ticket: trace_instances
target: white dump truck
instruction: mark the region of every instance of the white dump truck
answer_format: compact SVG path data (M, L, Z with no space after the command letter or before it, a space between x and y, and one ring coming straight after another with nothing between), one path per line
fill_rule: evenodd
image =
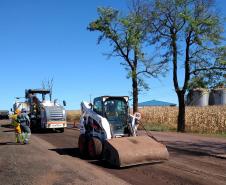
M64 132L64 128L68 127L67 126L66 117L66 112L64 108L65 105L66 107L66 103L67 102L63 101L64 106L60 105L56 100L52 101L51 100L50 98L48 101L46 95L50 94L50 90L44 89L28 89L26 90L25 91L25 101L23 102L15 102L13 107L14 111L17 109L21 110L23 108L27 111L31 121L31 128L32 130L39 129L50 129L59 130L60 132ZM39 97L41 94L41 98Z

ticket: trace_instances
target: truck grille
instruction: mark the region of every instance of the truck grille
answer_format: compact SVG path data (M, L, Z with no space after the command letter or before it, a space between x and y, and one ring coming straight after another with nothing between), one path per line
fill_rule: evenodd
M49 110L49 116L50 120L65 120L62 109L52 108L50 109Z

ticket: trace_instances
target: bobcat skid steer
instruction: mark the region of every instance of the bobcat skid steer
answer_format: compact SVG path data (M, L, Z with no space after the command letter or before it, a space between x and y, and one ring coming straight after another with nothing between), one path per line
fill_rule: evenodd
M140 114L136 112L133 116L129 114L129 109L128 102L129 98L126 96L102 96L94 99L93 105L84 101L81 104L80 135L78 143L79 149L82 156L88 156L94 159L102 159L106 161L112 165L116 167L122 167L155 162L169 159L169 154L167 150L166 146L158 142L154 139L148 136L136 136L136 133L138 125L138 121L140 118Z

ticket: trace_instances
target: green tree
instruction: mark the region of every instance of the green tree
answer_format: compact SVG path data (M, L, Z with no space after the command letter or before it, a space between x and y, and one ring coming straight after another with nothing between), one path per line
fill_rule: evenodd
M192 76L190 82L189 80L188 90L189 90L197 88L207 88L212 89L214 88L225 87L226 83L226 73L223 71L211 71L207 73L206 72L202 73L197 74L199 75L194 75Z
M197 76L202 73L226 71L225 60L226 47L221 44L223 30L223 21L220 17L214 10L213 1L209 0L156 0L149 4L151 11L150 20L151 27L153 28L152 43L156 43L160 45L165 52L164 56L168 61L172 61L173 71L173 81L175 90L178 97L179 106L178 123L177 131L185 132L185 94L189 86L188 85L192 76ZM179 84L178 67L183 65L183 73L184 77L180 80L183 81L182 85Z
M149 59L147 55L143 50L145 43L147 46L147 35L149 32L148 27L144 18L146 11L145 6L140 6L139 1L134 1L132 8L126 16L122 16L119 11L112 8L98 8L97 10L99 15L98 19L90 23L87 30L94 31L99 31L101 34L98 39L98 44L103 40L108 40L112 49L112 50L109 56L119 57L123 59L121 64L123 65L128 72L128 77L132 79L133 108L133 112L136 112L138 109L138 98L139 90L143 89L148 89L148 85L144 82L144 77L156 77L163 70L164 63L154 63L150 57Z

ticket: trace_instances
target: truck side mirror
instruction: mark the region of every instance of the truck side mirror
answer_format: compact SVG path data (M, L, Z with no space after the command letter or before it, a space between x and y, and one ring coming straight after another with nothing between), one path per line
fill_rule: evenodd
M66 102L67 101L63 100L63 106L66 106Z
M12 113L13 111L12 107L11 109L10 109Z

